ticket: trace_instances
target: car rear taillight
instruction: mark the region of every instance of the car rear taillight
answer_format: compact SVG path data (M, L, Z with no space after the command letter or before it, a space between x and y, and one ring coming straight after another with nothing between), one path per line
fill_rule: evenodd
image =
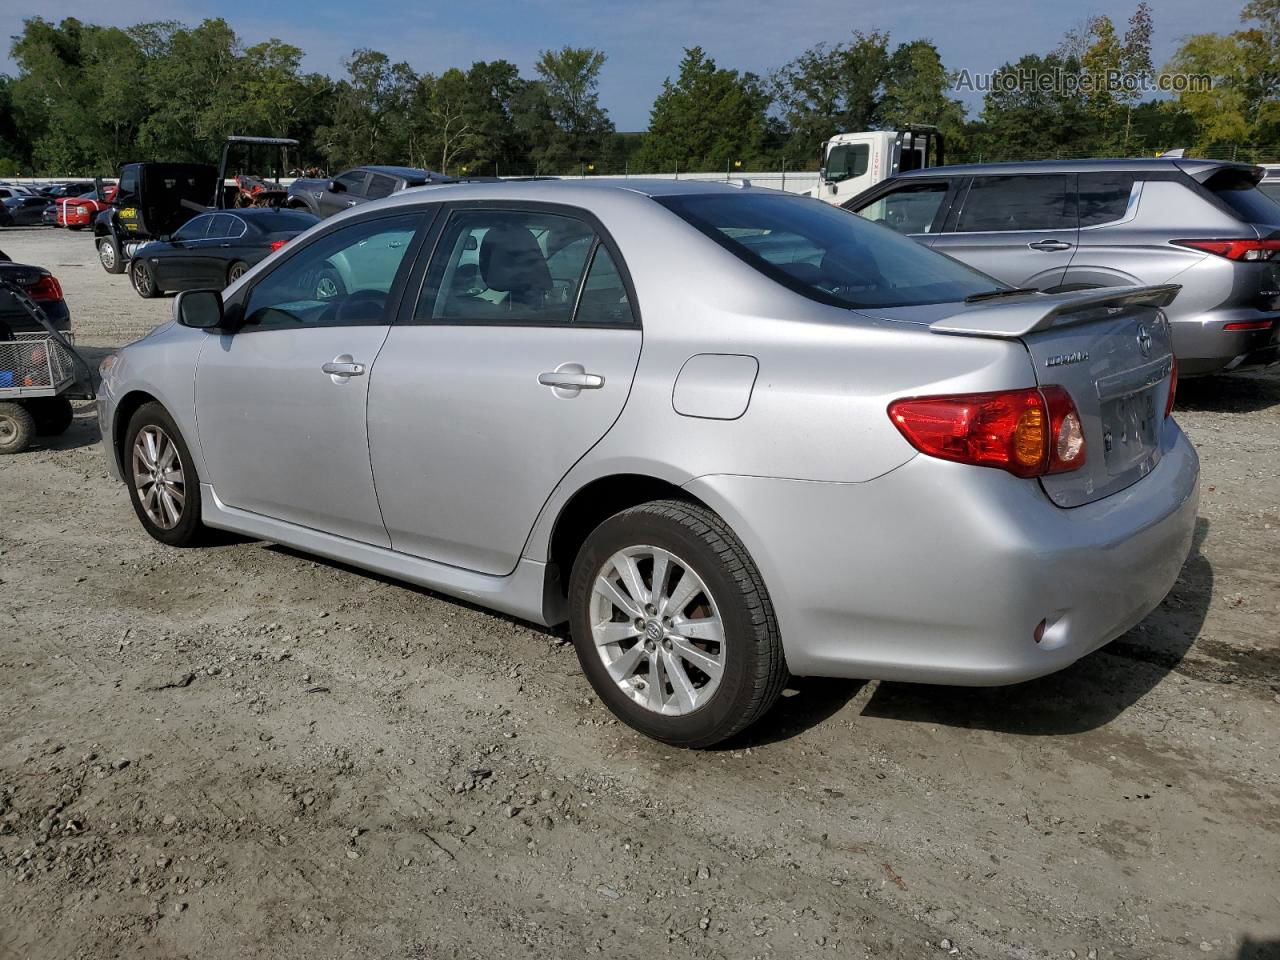
M1002 469L1020 477L1033 477L1079 469L1086 461L1086 446L1079 414L1067 390L1057 386L960 395L907 398L892 402L887 410L892 421L911 445L927 455L950 461Z
M1280 252L1280 240L1236 239L1222 239L1220 240L1173 240L1174 244L1212 254L1235 261L1252 262L1269 261L1275 259Z
M1273 320L1260 320L1258 321L1249 321L1231 322L1224 325L1223 331L1259 331L1268 330L1277 322Z
M1165 418L1171 416L1175 401L1178 379L1178 368L1176 356L1171 356L1171 368L1170 381L1165 410Z
M51 275L43 275L33 283L25 287L25 291L32 300L49 302L63 300L63 292L57 279Z
M270 250L274 252L278 250L287 244L288 240L279 240L271 242L270 246Z

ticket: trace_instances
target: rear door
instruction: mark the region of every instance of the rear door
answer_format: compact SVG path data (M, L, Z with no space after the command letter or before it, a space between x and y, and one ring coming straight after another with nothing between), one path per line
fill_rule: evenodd
M574 208L461 204L450 207L415 303L407 303L372 372L369 401L369 446L379 503L395 550L495 576L511 573L542 505L565 474L609 429L624 407L640 351L641 333L633 292L619 252L590 215Z
M932 247L1013 286L1049 290L1060 285L1079 241L1075 174L1035 174L1029 175L974 176L943 232L934 239Z

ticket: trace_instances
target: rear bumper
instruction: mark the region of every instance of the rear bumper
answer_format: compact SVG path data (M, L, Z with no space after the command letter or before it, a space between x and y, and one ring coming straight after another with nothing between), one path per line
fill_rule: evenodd
M1022 681L1056 671L1127 631L1158 605L1175 582L1192 544L1198 501L1199 460L1183 433L1170 421L1161 462L1144 480L1103 500L1067 510L1054 506L1037 485L995 470L963 466L920 456L885 476L867 483L833 484L732 476L701 477L686 486L733 525L760 566L779 620L789 667L794 674L899 680L962 685L997 685ZM1040 643L1033 636L1042 619L1049 622Z
M1175 352L1178 358L1180 376L1198 376L1266 365L1280 360L1280 315L1248 309L1234 309L1229 311L1218 311L1198 317L1172 319L1171 325ZM1230 323L1253 323L1270 321L1271 327L1262 330L1232 331L1224 329Z

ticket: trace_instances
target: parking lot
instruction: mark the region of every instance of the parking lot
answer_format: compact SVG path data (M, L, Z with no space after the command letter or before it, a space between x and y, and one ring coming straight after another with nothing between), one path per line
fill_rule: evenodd
M1280 371L1183 382L1176 414L1202 456L1202 497L1197 542L1171 595L1140 627L1056 676L994 690L798 679L770 716L722 750L674 751L620 726L592 695L565 637L420 590L275 546L227 537L202 550L171 550L148 538L104 466L90 404L66 435L0 464L0 957L579 957L758 957L1277 958L1280 946ZM16 227L0 233L0 246L15 260L48 266L62 282L79 341L95 359L167 318L173 299L146 301L99 267L88 235Z

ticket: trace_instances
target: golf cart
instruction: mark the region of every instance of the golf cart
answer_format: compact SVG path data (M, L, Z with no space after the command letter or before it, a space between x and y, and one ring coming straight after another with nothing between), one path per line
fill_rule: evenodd
M224 141L218 167L209 164L140 162L125 164L120 169L115 203L95 217L94 234L100 262L107 273L124 274L136 250L146 242L166 239L191 218L212 209L283 205L288 195L279 178L287 169L287 150L298 142L290 139L233 136ZM277 156L273 180L262 176L257 171L272 173L272 167L253 167L269 151Z

